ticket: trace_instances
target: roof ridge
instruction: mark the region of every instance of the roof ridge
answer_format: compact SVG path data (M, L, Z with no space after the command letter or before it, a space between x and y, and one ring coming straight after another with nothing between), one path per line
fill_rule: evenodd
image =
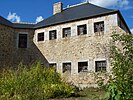
M15 24L33 24L33 25L37 23L24 22L12 22Z
M83 2L78 4L77 4L69 6L70 7L63 8L63 10L64 10L75 7L80 6L85 4L89 4L95 6L99 8L101 8L109 10L113 10L115 9L110 9L100 6L93 4L89 2Z
M67 5L70 7L63 8L63 10L74 7L78 6L89 3L90 2L84 2L77 4L73 5L69 6L71 5Z

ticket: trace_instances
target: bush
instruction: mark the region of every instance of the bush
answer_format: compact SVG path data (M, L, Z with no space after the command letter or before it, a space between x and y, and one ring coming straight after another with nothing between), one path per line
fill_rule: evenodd
M62 81L60 76L58 73L57 74L53 68L46 68L40 65L42 64L38 63L36 64L31 66L30 68L24 67L21 65L16 69L10 69L12 68L4 69L3 70L0 75L0 100L42 100L51 98L62 97L69 97L75 94L76 92L74 87L69 85Z

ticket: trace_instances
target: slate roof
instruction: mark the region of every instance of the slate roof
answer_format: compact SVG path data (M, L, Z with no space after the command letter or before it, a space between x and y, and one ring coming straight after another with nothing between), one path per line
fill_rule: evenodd
M9 21L1 16L0 17L0 24L1 24L15 28L25 28L29 29L30 28L34 28L35 24L23 23L13 23Z
M0 16L0 24L2 24L15 28L19 28L24 29L26 28L31 29L35 29L39 28L46 27L58 24L74 21L79 20L90 18L96 17L100 16L105 15L116 13L120 16L129 32L130 33L131 33L130 30L127 25L119 10L116 10L108 9L94 5L90 3L84 3L82 4L81 4L69 7L70 8L62 9L64 10L60 13L58 13L47 18L40 22L36 24L20 23L13 23Z
M75 6L64 9L61 13L58 13L38 23L35 27L36 28L44 27L49 26L56 24L59 24L60 23L72 21L84 18L93 17L98 15L105 14L116 11L114 10L103 8L89 3L85 3L83 4L82 4Z
M1 16L0 17L0 24L3 24L8 26L12 26L13 24L9 21Z

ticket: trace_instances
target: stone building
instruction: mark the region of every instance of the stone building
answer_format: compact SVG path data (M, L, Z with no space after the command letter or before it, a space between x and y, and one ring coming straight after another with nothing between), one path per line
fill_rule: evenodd
M8 21L2 17L0 17L0 64L3 68L4 65L17 65L21 62L25 64L31 64L35 61L40 61L47 66L55 66L57 72L62 73L68 73L67 75L71 76L72 80L80 79L76 83L83 83L80 81L84 79L85 80L90 80L92 77L87 78L90 72L96 72L103 71L110 72L110 68L111 69L109 56L110 52L111 36L112 32L127 33L131 33L119 10L115 10L103 8L89 3L84 3L71 6L63 9L63 3L59 2L53 5L53 15L50 17L36 24L22 23L12 23ZM88 81L83 82L84 83L88 84ZM85 76L87 77L79 77L81 76Z

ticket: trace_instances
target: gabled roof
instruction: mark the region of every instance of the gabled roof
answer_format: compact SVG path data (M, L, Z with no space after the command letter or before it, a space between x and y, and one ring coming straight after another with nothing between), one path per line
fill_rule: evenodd
M88 3L83 3L85 4L82 4L70 7L65 9L60 13L58 13L48 18L43 20L43 21L38 23L35 27L36 28L45 27L61 23L68 22L84 18L93 17L98 15L105 14L116 11L114 10L108 9L101 7Z
M84 4L79 4L74 6L68 7L70 8L62 9L64 10L60 13L58 13L47 18L40 22L36 24L22 23L13 23L0 16L0 24L6 25L14 28L27 29L35 29L39 28L46 27L59 24L64 23L65 23L73 21L81 20L89 18L97 17L106 15L110 14L114 14L114 13L119 15L124 23L126 27L129 32L130 33L131 33L130 30L127 25L119 10L116 10L108 9L94 5L90 3L82 3Z

